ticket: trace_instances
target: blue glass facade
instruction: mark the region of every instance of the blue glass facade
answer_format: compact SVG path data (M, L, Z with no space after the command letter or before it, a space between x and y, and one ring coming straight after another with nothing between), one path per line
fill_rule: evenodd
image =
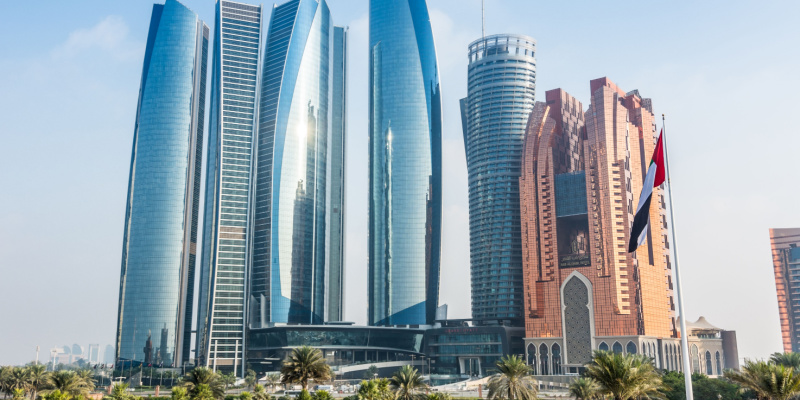
M190 356L191 331L198 211L202 154L208 29L193 12L175 0L167 0L165 5L154 5L146 48L135 124L124 233L116 346L116 363L130 361L177 366L188 361Z
M263 63L254 205L250 320L251 326L258 327L271 323L320 324L326 319L326 286L328 282L327 248L329 216L327 212L332 189L341 189L341 183L328 188L331 160L343 160L342 150L343 129L332 130L332 119L344 111L343 99L332 92L336 81L333 68L335 58L334 28L327 3L323 0L294 0L274 7L268 31ZM343 84L343 71L337 82ZM338 140L340 146L328 148Z
M330 173L329 186L330 197L328 211L329 220L328 225L329 238L327 263L328 267L327 301L326 308L326 321L342 321L344 317L343 295L344 290L345 240L345 207L346 133L347 129L346 120L347 116L346 109L347 93L346 89L347 77L347 45L348 29L344 27L334 27L332 79L332 87L333 99L331 104L332 114L331 120L330 165Z
M519 35L493 35L475 41L469 46L468 97L461 101L463 130L469 178L470 242L472 293L472 317L477 319L492 318L509 318L521 327L523 323L523 287L519 184L523 143L528 118L534 104L536 70L535 53L535 41L531 38Z
M370 105L369 146L370 152L369 245L369 325L425 324L433 321L438 301L441 223L441 101L436 54L426 0L370 0L369 22L370 80Z
M587 214L588 211L587 204L586 182L585 171L578 171L565 173L555 175L556 217L564 217Z
M218 1L216 7L215 33L211 85L211 103L207 163L202 265L199 290L197 338L197 358L200 365L213 365L225 369L242 365L244 339L247 271L247 245L249 238L250 193L257 79L261 33L261 7L226 1Z

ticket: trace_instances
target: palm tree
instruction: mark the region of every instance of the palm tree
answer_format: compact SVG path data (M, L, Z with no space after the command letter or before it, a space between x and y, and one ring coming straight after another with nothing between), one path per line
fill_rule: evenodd
M389 380L384 378L376 379L362 381L357 394L358 400L385 400L394 399L390 389Z
M256 383L257 379L255 371L248 369L245 376L245 383L246 387L252 389Z
M281 377L279 373L269 373L271 374L267 374L265 378L272 391L274 392L275 388L281 381Z
M228 373L230 374L220 374L220 376L219 377L224 386L225 391L227 391L231 385L232 386L236 381L236 376L232 373Z
M206 367L198 367L187 373L183 380L183 384L193 399L200 395L205 396L210 394L213 398L220 398L224 397L225 391L224 385L218 374ZM199 387L204 384L203 388ZM201 388L204 392L201 393Z
M186 388L178 386L172 388L170 400L187 400L188 398L188 392Z
M191 399L194 400L214 400L220 397L215 395L214 391L210 385L206 384L198 384L192 394Z
M47 389L50 374L47 370L45 365L38 364L27 367L29 372L28 379L29 389L31 393L31 400L36 400L39 391Z
M569 393L578 400L593 400L598 398L601 387L593 378L577 378L570 383L569 388Z
M332 394L326 390L317 390L312 397L313 399L314 400L334 400L334 398Z
M267 400L268 396L265 389L262 385L259 384L255 384L253 388L253 399L256 400Z
M114 400L127 400L133 397L128 391L129 384L123 383L119 383L114 385L112 389L111 393L108 397L112 398Z
M4 366L0 366L0 389L4 394L4 398L7 398L8 390L7 386L8 378L9 375L12 368L13 367Z
M488 382L488 387L489 391L488 400L531 400L536 398L538 391L538 384L534 377L530 375L531 370L519 356L511 355L497 361L496 365L499 372L491 377Z
M754 362L746 359L744 366L738 371L728 370L724 372L725 377L734 382L740 384L743 388L751 390L759 399L770 400L785 400L793 398L800 393L800 374L795 374L795 370L782 365L771 364L763 361Z
M12 390L12 399L15 400L22 400L24 399L26 395L25 390L17 388Z
M595 351L592 363L587 365L586 377L594 379L601 389L599 393L609 395L616 400L643 399L659 399L664 396L658 391L663 389L662 380L651 359L643 355L631 354L625 354L602 351Z
M800 370L800 353L788 352L784 353L780 353L776 352L771 355L769 361L774 364L778 365L782 365L786 367L790 367L796 370Z
M82 370L77 370L76 374L82 382L87 388L90 392L94 390L96 386L96 383L94 379L94 374L93 370L89 369L84 369Z
M49 385L52 390L58 390L63 394L75 397L82 395L85 396L89 394L90 390L90 383L86 382L83 378L73 371L65 370L57 371L49 375Z
M330 380L332 375L330 367L325 362L321 352L308 346L303 346L298 348L293 349L292 353L283 363L281 370L281 383L287 383L292 384L297 383L301 384L303 389L307 389L309 380L322 381Z
M391 388L394 393L397 400L418 400L425 396L422 391L427 389L428 387L424 382L417 369L414 368L409 365L406 365L394 373L390 381Z
M242 392L241 392L239 396L239 400L251 400L253 399L253 395L250 392L244 391Z
M12 367L5 372L3 381L3 391L8 395L14 395L16 389L27 392L29 388L29 373L27 369L16 367Z

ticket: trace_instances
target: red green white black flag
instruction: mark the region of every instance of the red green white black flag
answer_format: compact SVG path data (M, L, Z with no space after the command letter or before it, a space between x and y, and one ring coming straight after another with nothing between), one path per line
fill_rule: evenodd
M644 182L637 209L631 229L630 233L629 252L634 252L646 239L647 228L649 223L650 205L654 188L659 187L665 180L665 168L662 138L663 134L663 129L657 142Z

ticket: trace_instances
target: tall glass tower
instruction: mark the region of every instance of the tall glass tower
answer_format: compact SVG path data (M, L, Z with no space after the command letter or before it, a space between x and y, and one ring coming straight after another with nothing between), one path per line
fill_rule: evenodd
M128 361L178 366L189 361L190 353L192 312L203 135L208 28L194 13L177 1L167 0L164 5L154 4L146 47L135 123L124 232L116 345L116 362L124 364Z
M229 370L242 367L244 340L247 270L247 246L249 239L250 194L253 143L256 110L257 78L261 32L262 7L221 0L216 3L216 15L211 87L211 103L207 163L202 265L199 290L197 338L197 364Z
M369 325L410 325L432 323L438 302L441 230L441 98L436 54L426 0L370 0L369 41L370 116L369 135L370 160L369 237Z
M326 321L342 321L344 317L344 304L343 297L344 285L345 207L346 133L347 129L346 120L347 47L348 27L334 27L332 78L332 87L334 99L331 105L332 124L331 128L329 193L330 197L328 209L329 222L328 227L329 236L328 247L328 273L326 316Z
M332 238L340 235L342 221L329 219L328 207L342 202L343 170L333 171L332 166L342 167L343 157L344 70L334 68L335 61L343 62L344 39L340 32L338 44L334 42L336 34L326 0L293 0L273 8L263 63L254 198L250 324L254 327L262 327L272 323L319 324L326 320L326 289L329 274L341 275L342 263L327 259L328 227ZM331 308L341 309L341 304L329 304ZM341 253L341 246L329 251ZM333 120L339 123L338 129L334 129Z
M475 41L469 45L468 97L462 100L462 126L466 152L469 181L471 283L472 289L472 317L478 319L510 319L516 326L523 326L523 281L520 221L519 178L523 144L527 121L534 104L536 68L534 39L526 36L504 34L489 36Z

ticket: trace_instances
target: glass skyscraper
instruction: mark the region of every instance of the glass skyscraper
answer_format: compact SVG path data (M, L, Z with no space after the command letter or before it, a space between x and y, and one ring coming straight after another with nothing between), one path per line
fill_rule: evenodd
M250 326L263 327L273 323L320 324L326 320L326 299L333 299L327 306L341 315L341 286L328 287L329 279L342 280L341 243L343 193L344 95L345 74L344 63L345 38L343 29L334 27L326 0L293 0L273 8L264 54L259 112L259 127L255 173L251 286L250 297ZM328 215L329 206L337 211ZM326 298L326 286L330 291L330 298ZM329 239L334 247L328 248Z
M334 99L331 105L332 118L330 152L330 171L329 188L330 198L328 208L328 230L329 234L328 249L328 272L326 316L326 321L342 321L344 317L344 308L343 293L344 289L345 237L345 198L346 136L347 126L346 121L347 47L348 27L334 27L332 78L332 85Z
M231 370L241 366L244 346L245 312L248 253L251 175L257 87L257 77L261 32L262 7L221 0L216 3L216 14L211 86L211 103L207 163L202 265L199 290L197 338L197 364Z
M191 329L203 135L208 27L191 11L176 0L167 0L164 5L154 4L146 47L135 123L124 232L116 345L116 362L124 365L130 361L175 366L188 362L190 355Z
M511 319L518 327L523 325L523 287L519 187L520 163L527 120L534 105L536 70L535 40L525 35L491 35L475 41L469 45L468 97L461 101L463 130L469 179L471 285L472 289L472 316L477 319L488 318Z
M436 54L426 0L370 0L369 21L369 79L370 91L369 160L369 309L368 320L371 325L410 325L432 323L438 301L441 230L441 98Z

